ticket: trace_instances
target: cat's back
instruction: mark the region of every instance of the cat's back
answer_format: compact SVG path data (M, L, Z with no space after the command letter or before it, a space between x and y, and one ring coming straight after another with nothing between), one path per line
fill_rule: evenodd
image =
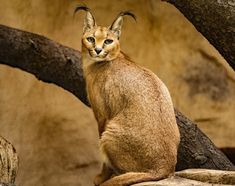
M112 89L118 88L123 94L128 94L128 96L132 99L139 97L142 99L145 98L146 100L149 99L152 101L157 99L162 94L171 99L168 91L166 87L162 81L151 71L143 67L142 67L134 62L127 56L125 54L121 53L121 55L116 59L108 66L107 67L105 73L103 74L106 81L106 87Z

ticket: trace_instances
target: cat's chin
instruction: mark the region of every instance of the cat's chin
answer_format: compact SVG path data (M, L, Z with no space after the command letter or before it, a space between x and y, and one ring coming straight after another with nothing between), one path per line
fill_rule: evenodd
M105 57L98 56L92 57L94 56L90 56L90 59L95 62L109 61L110 61L109 57L105 56Z
M110 58L109 55L106 55L102 57L103 56L95 56L89 55L89 59L93 61L94 62L100 62L105 61L103 62L107 61L111 61L115 59L117 57L115 56L114 58Z
M107 61L107 59L106 58L96 57L91 57L91 59L95 62Z

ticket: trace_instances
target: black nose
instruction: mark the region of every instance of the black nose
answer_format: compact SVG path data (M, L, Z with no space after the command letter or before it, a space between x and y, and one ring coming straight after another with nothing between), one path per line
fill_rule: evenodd
M99 54L102 50L102 48L95 48L96 53Z

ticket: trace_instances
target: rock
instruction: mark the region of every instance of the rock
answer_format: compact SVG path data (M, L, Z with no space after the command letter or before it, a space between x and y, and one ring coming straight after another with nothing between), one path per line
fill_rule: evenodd
M175 173L176 176L158 181L153 181L140 183L132 185L133 186L176 186L174 185L181 186L224 186L235 185L235 171L223 171L219 170L199 169L185 169L187 170L180 171Z
M191 185L195 186L193 185L200 186L210 186L213 184L205 183L197 181L184 178L178 177L174 176L176 177L173 177L165 179L158 181L145 182L132 185L133 186L177 186L175 185L180 186L187 186Z
M194 180L183 178L175 176L175 177L164 179L165 180L155 181L145 182L132 185L133 186L177 186L175 185L180 186L233 186L229 184L219 184L207 183Z
M175 173L175 175L189 179L196 180L203 182L206 182L218 184L228 184L235 185L235 171L226 171L218 170L200 169L185 169L187 170L180 171Z

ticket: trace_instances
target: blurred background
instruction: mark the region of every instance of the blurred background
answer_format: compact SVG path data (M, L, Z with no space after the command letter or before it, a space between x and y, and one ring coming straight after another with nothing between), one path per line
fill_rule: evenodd
M77 4L85 4L90 7L99 25L108 26L119 12L125 10L132 10L137 15L137 24L131 18L125 18L121 39L121 49L136 62L152 70L163 80L170 90L175 107L182 112L193 121L197 123L199 128L206 133L213 142L220 148L235 148L235 74L220 55L208 42L176 8L159 0L122 0L118 1L102 0L97 1L91 0L82 1L76 0L12 0L8 1L0 0L0 23L12 27L43 35L64 45L80 50L84 12L79 12L73 20L73 11ZM61 185L80 186L92 185L92 179L100 170L100 158L98 148L98 138L97 125L91 110L79 101L75 96L59 87L39 81L32 75L21 70L0 64L0 135L8 139L15 146L20 158L20 166L17 178L17 185L28 186L52 186Z

